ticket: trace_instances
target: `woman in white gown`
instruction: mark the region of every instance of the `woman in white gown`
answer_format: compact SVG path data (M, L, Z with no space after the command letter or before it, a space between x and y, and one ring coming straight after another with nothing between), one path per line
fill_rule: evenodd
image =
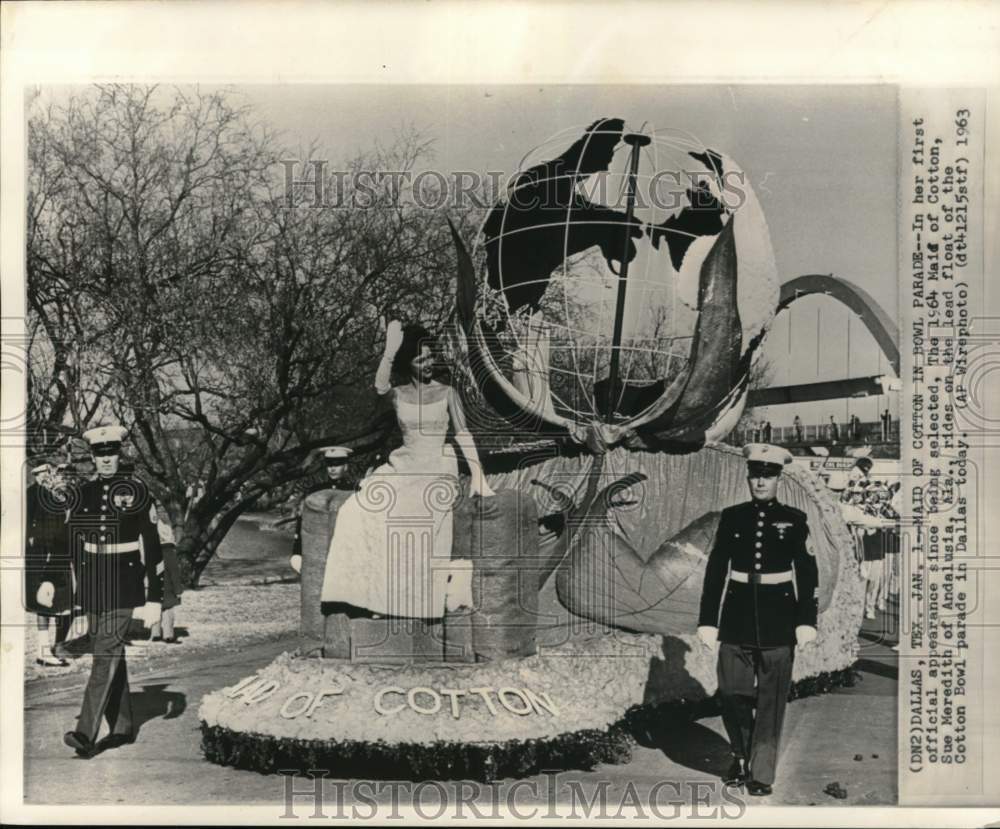
M386 348L374 383L379 394L390 394L403 435L403 445L361 482L359 492L347 500L339 510L328 554L321 600L361 608L375 615L439 619L448 607L471 604L471 572L451 559L453 527L452 511L459 494L457 459L451 445L445 442L449 425L471 471L470 495L488 497L494 494L486 481L471 434L467 430L460 400L454 389L433 379L434 357L431 338L425 328L392 322L388 326ZM392 378L402 382L392 386Z

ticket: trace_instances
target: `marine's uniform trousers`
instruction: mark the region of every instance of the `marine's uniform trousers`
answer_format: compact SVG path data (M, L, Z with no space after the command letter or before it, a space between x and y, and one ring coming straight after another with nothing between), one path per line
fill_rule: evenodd
M113 734L133 738L133 722L125 656L126 635L134 608L162 599L162 556L153 501L144 483L132 477L117 475L84 483L67 525L77 565L77 601L87 615L89 636L94 658L76 729L95 743L103 717Z
M814 558L807 549L808 526L804 512L772 500L765 502L751 501L723 510L708 561L700 607L699 624L719 628L718 683L723 720L735 756L747 762L752 780L769 785L774 782L786 702L790 688L796 641L795 628L800 625L816 626L818 573Z

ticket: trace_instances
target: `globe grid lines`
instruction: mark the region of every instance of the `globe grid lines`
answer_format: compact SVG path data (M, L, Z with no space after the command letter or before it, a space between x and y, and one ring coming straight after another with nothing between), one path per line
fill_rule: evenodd
M667 384L678 376L677 369L691 360L689 344L697 334L698 300L688 300L693 270L688 268L689 245L700 239L715 239L720 231L695 218L693 226L683 216L699 209L700 201L692 190L709 193L716 201L710 203L723 229L737 211L723 204L724 169L740 167L690 133L674 127L654 129L646 121L639 131L653 139L639 153L636 179L640 193L650 192L662 175L673 169L689 171L692 158L700 173L688 172L687 199L666 205L649 197L629 225L643 230L639 237L625 233L626 246L621 255L632 261L638 248L640 272L628 275L626 336L621 343L608 343L606 331L616 306L610 295L619 278L613 229L624 228L622 221L600 215L602 208L614 211L628 185L628 173L620 170L628 127L621 118L612 130L600 127L611 119L600 119L582 137L574 127L565 128L522 156L521 167L495 206L494 226L487 232L487 219L481 224L474 248L480 253L480 275L486 262L490 289L503 298L491 325L504 341L499 353L515 359L515 384L532 399L563 418L613 423L635 415L619 414L630 388L659 380ZM514 271L526 277L505 277L504 268L519 260L505 253L506 245L521 233L555 230L562 255L554 269L546 273L528 258ZM609 353L621 355L622 368L612 417L607 416L598 378L607 370ZM542 209L522 205L544 205L550 196L556 195L551 222ZM616 175L619 179L617 200L602 198ZM587 155L595 136L618 136ZM520 206L534 213L529 220L511 220ZM587 227L608 228L608 232L589 230L572 242L571 233ZM579 137L561 156L555 155L570 135ZM547 397L534 398L543 381L548 382ZM525 188L533 188L531 201L518 197ZM527 299L507 292L528 287ZM493 371L502 371L497 353L492 358ZM546 367L540 361L547 352L550 358ZM685 181L678 171L670 180ZM708 248L698 247L699 261ZM678 324L684 325L684 333L676 333ZM684 239L678 248L671 239ZM597 189L595 175L604 180Z

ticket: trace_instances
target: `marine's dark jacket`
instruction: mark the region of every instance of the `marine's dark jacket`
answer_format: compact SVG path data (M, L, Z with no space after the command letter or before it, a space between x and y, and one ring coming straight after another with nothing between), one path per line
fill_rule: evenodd
M816 626L818 609L817 596L818 572L814 557L807 550L808 527L805 512L772 500L767 502L750 501L723 510L707 565L700 607L699 625L719 627L719 642L766 647L787 645L796 643L795 628L799 625ZM749 574L777 573L794 570L794 581L774 585L726 581L730 570Z
M78 502L70 514L68 525L70 541L77 567L77 601L85 612L98 613L117 609L134 608L149 602L162 601L163 560L153 500L145 484L134 477L118 475L108 478L99 477L80 486Z

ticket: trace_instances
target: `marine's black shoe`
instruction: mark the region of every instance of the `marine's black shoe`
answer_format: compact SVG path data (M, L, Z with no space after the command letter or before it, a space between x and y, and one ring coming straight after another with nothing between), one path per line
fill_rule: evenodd
M97 749L95 745L87 736L80 732L74 731L69 731L64 736L64 743L75 750L77 755L85 759L89 759L97 753Z
M69 649L65 643L58 643L53 646L53 654L57 659L68 660L74 660L80 657L82 655L74 649Z
M746 789L748 793L753 796L766 796L772 794L772 785L751 780L746 783Z
M70 663L62 658L53 655L51 656L48 655L36 658L36 664L45 667L61 667L66 666Z
M723 783L726 785L740 786L747 782L749 775L746 762L743 758L735 757L728 771L723 777Z
M114 733L108 735L97 744L100 750L112 749L135 743L135 736L126 734Z

